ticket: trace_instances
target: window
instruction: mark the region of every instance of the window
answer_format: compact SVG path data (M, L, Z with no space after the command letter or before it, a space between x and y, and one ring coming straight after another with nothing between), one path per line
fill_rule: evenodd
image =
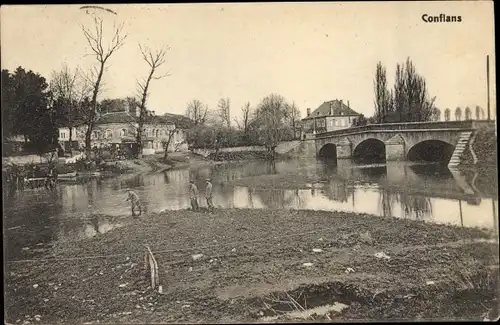
M112 138L113 134L112 136L112 131L109 129L108 128L105 132L106 138Z
M93 139L97 139L98 137L98 132L97 131L93 131L91 136Z
M120 133L120 136L127 136L127 130L126 129L122 129Z

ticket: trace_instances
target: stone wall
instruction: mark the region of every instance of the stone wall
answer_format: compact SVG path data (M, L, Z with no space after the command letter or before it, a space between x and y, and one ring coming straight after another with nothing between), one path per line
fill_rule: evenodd
M283 142L278 145L280 150L276 150L278 154L284 154L288 156L295 157L316 157L316 147L315 142L312 138L311 140L299 141L291 141ZM242 152L263 152L267 151L265 147L261 146L247 146L243 147L220 148L220 152L229 152L233 153ZM216 151L213 149L203 149L193 149L192 152L202 156L207 157Z
M316 157L316 144L314 140L304 140L306 141L302 141L297 149L292 151L292 154L294 154L298 157Z

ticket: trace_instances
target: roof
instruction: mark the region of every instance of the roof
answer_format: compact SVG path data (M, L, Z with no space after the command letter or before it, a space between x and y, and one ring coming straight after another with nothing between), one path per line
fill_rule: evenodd
M144 122L147 124L174 124L177 128L182 129L187 129L192 128L194 124L192 120L184 116L170 113L167 113L161 116L153 115L155 116L147 115ZM133 123L137 122L137 118L134 116L126 112L111 112L104 114L97 120L96 124L127 123Z
M182 129L189 129L193 127L194 127L194 122L189 118L185 116L176 114L166 113L161 117L164 119L170 123L171 123L175 124L177 128Z
M151 115L146 115L144 121L145 124L171 124L161 116Z
M308 116L304 119L315 117L330 116L344 116L361 115L349 107L339 100L335 100L327 101L323 103ZM330 110L333 109L333 112Z
M112 112L101 115L100 117L97 121L96 124L102 124L121 123L134 123L136 120L133 116L125 112Z

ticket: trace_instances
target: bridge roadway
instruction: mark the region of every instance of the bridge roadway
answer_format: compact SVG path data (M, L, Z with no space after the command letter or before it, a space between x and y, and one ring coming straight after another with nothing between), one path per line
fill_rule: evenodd
M374 124L359 127L355 127L316 134L314 138L316 156L335 159L363 158L370 156L385 157L385 161L398 160L408 160L449 161L455 150L460 139L466 138L468 144L469 138L478 128L494 125L494 121L467 120L467 121L421 122Z

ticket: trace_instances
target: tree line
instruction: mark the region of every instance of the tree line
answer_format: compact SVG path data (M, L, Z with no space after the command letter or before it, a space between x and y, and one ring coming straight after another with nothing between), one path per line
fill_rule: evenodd
M231 102L229 98L221 98L215 108L211 109L199 100L192 100L187 105L185 115L193 121L194 127L187 131L187 142L193 148L215 149L217 154L218 150L225 147L248 146L265 146L271 157L274 157L275 149L280 142L297 138L295 132L300 124L300 112L294 102L290 102L278 94L270 94L264 97L254 108L248 101L240 109L240 117L231 119Z
M85 150L89 158L92 149L91 140L100 113L114 104L109 99L99 100L105 86L104 77L112 59L124 44L127 38L122 25L114 24L111 30L111 37L106 37L104 19L94 15L91 25L81 25L81 30L95 64L88 69L70 69L65 63L59 71L53 71L49 81L39 74L32 71L25 71L21 66L14 71L2 70L2 118L4 122L4 144L7 137L19 135L24 137L26 146L42 154L58 146L58 127L69 127L69 143L74 140L73 127L84 126ZM187 133L187 141L192 148L219 148L227 146L256 145L265 145L271 153L280 141L293 138L299 119L299 112L294 103L290 103L278 94L270 94L254 107L247 103L241 108L241 117L237 119L232 118L230 98L222 98L213 110L197 99L188 103L185 115L192 120L194 127ZM135 134L137 146L137 158L141 154L145 129L145 125L152 114L147 108L147 101L149 96L151 83L170 75L160 71L166 63L166 54L170 47L149 48L142 44L138 44L146 72L142 78L136 80L137 95L125 99L134 110L138 110ZM167 149L175 130L169 130L168 139L164 144Z

